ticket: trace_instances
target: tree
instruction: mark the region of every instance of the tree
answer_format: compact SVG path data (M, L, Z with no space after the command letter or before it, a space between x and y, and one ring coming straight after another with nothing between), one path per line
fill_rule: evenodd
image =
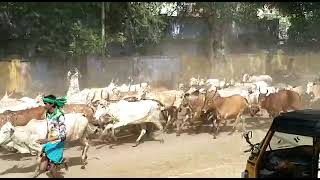
M270 4L270 6L274 7L279 9L281 13L290 17L291 26L288 31L289 38L288 40L288 44L291 48L295 48L300 51L303 49L316 50L320 48L319 43L320 29L319 25L320 21L320 2L294 2L290 3L286 2L278 2Z
M11 53L22 54L26 51L32 50L39 55L53 55L72 56L77 57L91 54L100 55L108 53L107 45L111 43L119 43L124 46L131 45L136 48L142 47L149 43L156 43L160 40L166 24L164 18L158 14L161 3L133 2L109 2L105 3L95 2L79 2L75 3L59 2L36 2L32 3L14 2L0 2L0 31L3 35L0 43L2 48L6 52L13 50Z

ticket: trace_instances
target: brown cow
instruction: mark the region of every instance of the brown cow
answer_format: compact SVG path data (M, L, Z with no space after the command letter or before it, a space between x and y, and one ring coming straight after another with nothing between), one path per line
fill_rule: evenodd
M2 127L6 122L11 121L14 127L15 126L24 126L32 119L40 119L38 120L44 119L45 111L44 105L39 107L18 111L4 111L6 112L0 114L0 127ZM93 109L86 105L82 104L66 104L63 109L65 113L70 113L74 112L79 113L84 113L85 115L88 119L90 123L95 124L95 122L93 116L94 112Z
M153 91L149 93L145 94L146 95L140 99L144 99L155 100L161 103L164 108L162 112L163 112L164 117L166 120L166 124L164 130L165 131L167 131L170 126L174 123L176 122L177 118L178 108L179 108L183 98L184 92L185 91L179 90L169 90L165 91Z
M242 118L242 114L250 112L253 117L253 115L249 107L249 104L247 100L243 97L239 95L235 95L227 97L221 97L217 94L210 94L206 96L206 101L202 111L206 112L204 113L211 112L216 116L212 120L212 122L216 130L213 134L213 138L215 139L217 134L218 134L219 127L221 122L224 122L224 126L228 122L225 120L236 119L233 127L234 131L236 126L239 122L241 118L242 120L242 127L245 132L244 119Z
M96 125L96 122L93 115L94 115L94 109L87 105L83 104L67 104L63 107L63 111L66 113L71 113L73 112L78 113L82 113L88 118L89 122L90 123Z
M200 93L198 89L191 94L187 93L186 93L179 108L179 115L183 114L185 116L181 123L181 118L177 118L177 136L179 136L182 128L183 128L186 123L189 123L189 125L193 126L194 130L198 130L198 129L203 122L203 112L202 112L205 102L205 94Z
M43 106L39 106L41 107L37 107L19 111L5 111L5 112L0 114L0 127L2 127L6 122L10 121L13 125L14 126L24 126L32 119L44 119L44 114L45 110Z
M281 90L276 93L272 93L267 96L263 94L260 94L258 99L260 107L263 109L267 110L267 111L272 118L280 114L281 111L286 112L289 110L297 110L301 109L301 99L298 93L290 90Z

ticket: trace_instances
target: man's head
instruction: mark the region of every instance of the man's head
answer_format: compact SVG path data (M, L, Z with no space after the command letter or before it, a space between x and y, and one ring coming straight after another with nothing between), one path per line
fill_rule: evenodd
M48 110L52 110L56 107L55 102L56 98L57 100L56 96L52 95L48 95L43 98L44 105L45 103L45 108Z
M45 104L45 108L49 110L50 111L54 110L56 108L54 107L61 108L66 104L67 100L65 97L63 97L59 99L56 96L52 95L48 95L43 98L43 103Z

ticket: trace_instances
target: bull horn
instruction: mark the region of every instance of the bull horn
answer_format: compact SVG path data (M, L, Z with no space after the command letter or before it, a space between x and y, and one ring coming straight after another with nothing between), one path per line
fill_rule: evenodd
M67 78L70 78L71 74L70 69L67 74Z
M74 68L75 73L79 73L79 71L77 67Z
M11 92L8 96L8 97L12 96L12 95L15 91L15 89L12 91Z
M216 94L218 89L216 88L214 93L213 96L213 98Z

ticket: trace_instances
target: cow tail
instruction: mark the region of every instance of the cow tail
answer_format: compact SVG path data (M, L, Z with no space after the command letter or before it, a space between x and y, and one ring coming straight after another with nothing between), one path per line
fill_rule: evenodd
M103 99L103 91L104 89L102 87L100 95L101 96L100 99Z
M156 99L147 99L145 100L150 100L155 101L161 106L160 109L161 112L163 116L167 121L168 119L169 113L168 115L167 109L163 103Z
M246 103L246 106L250 108L251 108L251 104L249 102L247 98L244 98Z

